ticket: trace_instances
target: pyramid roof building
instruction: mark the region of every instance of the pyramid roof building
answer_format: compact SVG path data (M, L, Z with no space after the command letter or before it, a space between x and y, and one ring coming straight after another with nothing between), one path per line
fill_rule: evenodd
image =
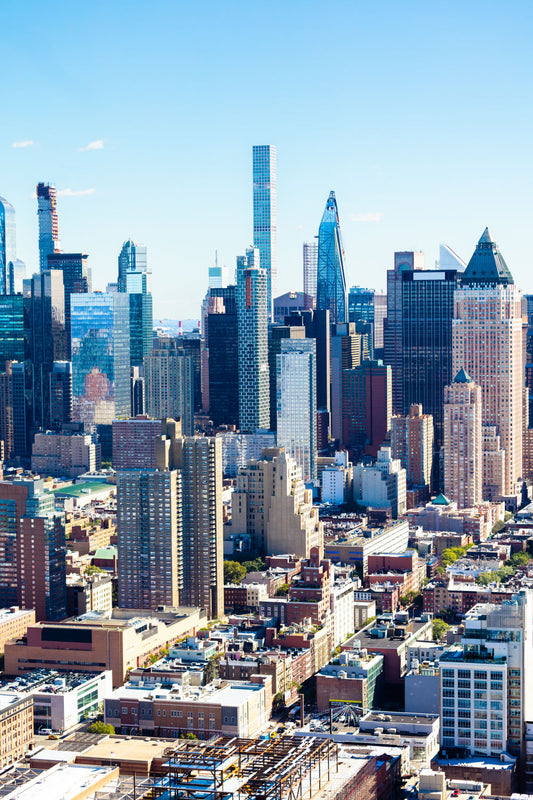
M488 228L486 228L482 235L470 260L466 269L461 277L461 285L492 286L515 284L511 273L496 244L492 238Z

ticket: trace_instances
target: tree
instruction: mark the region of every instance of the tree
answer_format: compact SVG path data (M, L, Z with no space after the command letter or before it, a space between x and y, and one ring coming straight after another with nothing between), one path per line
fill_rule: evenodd
M505 523L501 520L500 520L496 522L492 528L492 534L495 534L505 529Z
M84 574L87 575L97 574L101 573L105 574L106 572L105 570L97 566L93 565L89 565L86 569Z
M467 549L460 547L452 547L444 550L442 554L442 566L445 567L449 566L461 557L465 555Z
M246 573L253 572L261 572L265 570L266 566L265 561L259 557L253 560L244 561L242 565L246 568Z
M230 561L224 561L224 584L240 584L242 580L245 576L247 571L245 566L236 561Z
M522 551L523 552L517 552L512 555L510 559L506 564L510 566L515 567L526 565L529 561L530 557L527 553Z
M487 571L481 573L477 576L476 581L479 585L485 586L495 582L500 584L501 578L497 571Z
M285 583L278 588L276 592L276 596L287 596L289 592L290 587L289 584Z
M111 735L115 734L115 729L113 725L99 721L95 721L88 726L87 731L90 733L103 734L107 734Z
M433 620L433 638L435 641L439 641L443 638L450 627L450 625L441 619L438 618Z

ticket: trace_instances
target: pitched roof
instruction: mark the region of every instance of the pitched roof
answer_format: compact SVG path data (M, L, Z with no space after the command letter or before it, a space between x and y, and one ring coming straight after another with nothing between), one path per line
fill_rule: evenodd
M473 381L470 377L462 367L461 368L455 377L453 382L456 383L470 383Z
M437 505L446 505L446 506L450 504L450 502L446 496L441 493L432 500L432 504Z
M461 277L461 284L471 285L473 284L490 286L514 284L513 277L487 227L480 239L464 273Z

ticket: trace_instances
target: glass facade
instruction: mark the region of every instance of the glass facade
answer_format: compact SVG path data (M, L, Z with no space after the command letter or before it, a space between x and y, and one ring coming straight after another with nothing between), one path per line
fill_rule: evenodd
M319 229L317 273L317 298L316 307L320 310L330 310L331 323L343 323L347 321L346 284L344 269L344 254L337 205L333 190L329 196Z
M303 288L304 294L307 294L316 300L317 286L317 273L318 251L318 241L308 242L303 244Z
M20 293L19 295L8 295L0 296L0 371L5 370L5 361L24 361L25 357L25 336L24 313L24 301L23 297Z
M452 366L452 322L454 314L454 294L458 281L456 271L404 270L401 275L402 319L402 361L401 366L402 384L403 414L407 415L412 403L422 404L424 412L433 416L434 426L434 447L437 454L443 443L443 421L444 387L453 381ZM438 482L438 473L433 478ZM439 466L435 458L435 469Z
M259 249L261 267L266 270L267 278L267 301L268 317L272 318L272 307L273 299L276 294L277 274L277 214L276 210L277 196L276 169L276 149L273 145L253 146L253 246Z
M40 271L45 271L49 268L48 263L48 256L60 251L60 244L58 236L57 194L55 186L42 183L38 183L36 190L38 205L39 245Z
M111 424L113 419L129 415L130 403L130 344L129 299L127 294L115 293L72 294L71 303L71 325L73 420L83 422L87 431L97 424Z
M61 270L63 274L65 315L65 325L67 345L67 357L70 358L71 329L71 299L73 294L86 293L91 292L91 274L87 264L88 256L80 253L55 253L48 256L47 260L48 270Z
M0 196L0 295L8 294L9 286L10 264L14 264L16 260L16 240L15 209L8 201Z
M118 291L123 292L130 291L127 287L127 272L134 271L145 274L149 281L149 273L147 263L147 247L141 244L138 245L130 239L123 244L118 260ZM145 291L151 292L151 287L149 283Z
M313 339L287 339L280 340L281 352L276 356L277 378L277 447L284 447L289 455L297 462L302 471L302 476L305 482L316 481L316 451L317 447L316 434L316 345Z

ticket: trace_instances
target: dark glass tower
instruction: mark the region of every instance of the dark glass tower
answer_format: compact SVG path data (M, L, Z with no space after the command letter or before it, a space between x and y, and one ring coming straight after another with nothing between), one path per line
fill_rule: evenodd
M337 205L334 192L331 190L319 228L318 245L317 286L317 296L316 309L321 310L330 310L331 323L342 323L347 321L346 281L344 271L344 254Z
M443 409L444 387L452 382L452 322L454 315L454 293L458 285L458 273L454 270L439 271L419 270L403 270L401 274L401 301L402 305L401 344L401 393L403 404L402 415L409 414L411 404L422 404L425 413L433 415L434 424L434 447L437 455L443 443ZM434 488L438 488L438 475L434 470ZM439 467L435 458L434 467Z
M67 353L67 359L71 357L71 295L76 294L83 294L91 292L91 273L87 263L88 256L80 253L56 253L47 256L48 270L59 270L63 271L64 294L65 322Z
M239 421L238 390L238 329L236 286L232 285L224 288L213 288L209 290L209 303L206 330L206 343L209 355L209 416L216 427L224 424L237 426Z

